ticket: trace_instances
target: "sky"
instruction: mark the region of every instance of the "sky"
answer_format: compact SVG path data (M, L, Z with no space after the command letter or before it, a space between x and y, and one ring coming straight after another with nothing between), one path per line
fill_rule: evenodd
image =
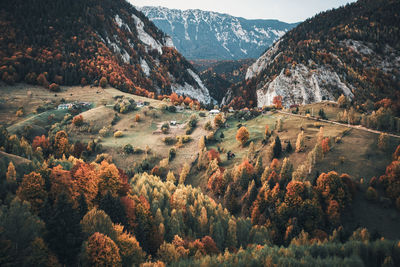
M140 6L161 6L169 8L180 9L184 10L189 9L197 9L222 13L226 13L234 16L247 18L248 19L276 19L290 23L303 21L308 18L313 16L319 12L338 7L350 2L355 2L355 0L194 0L129 0L133 5Z

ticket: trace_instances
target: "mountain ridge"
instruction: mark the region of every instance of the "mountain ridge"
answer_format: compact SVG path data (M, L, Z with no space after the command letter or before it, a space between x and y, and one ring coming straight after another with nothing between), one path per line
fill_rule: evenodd
M226 14L209 11L204 11L197 9L179 10L160 7L143 6L145 7L136 7L141 11L161 29L172 37L178 50L189 59L214 59L225 60L249 58L255 58L265 51L265 47L271 45L276 39L295 26L298 23L287 23L272 19L271 20L263 19L247 19ZM209 47L214 47L213 51L210 52Z

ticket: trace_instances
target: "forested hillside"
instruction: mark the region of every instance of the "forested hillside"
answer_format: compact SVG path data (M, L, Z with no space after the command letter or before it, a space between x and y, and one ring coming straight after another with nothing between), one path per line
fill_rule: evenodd
M368 100L377 102L385 98L391 99L394 104L393 108L399 110L400 60L399 48L400 30L399 1L391 0L361 0L355 3L319 14L312 18L305 21L285 35L269 49L254 65L249 68L245 81L234 89L236 97L243 97L245 104L253 106L260 106L272 104L274 96L281 95L286 106L297 104L317 102L324 100L335 100L342 94L352 99L355 107L362 105Z
M193 66L200 72L200 77L206 86L209 90L212 97L220 103L226 94L229 88L235 84L242 81L245 77L247 69L251 64L256 61L253 59L244 59L240 60L225 60L221 61L209 60L200 60L192 61Z
M47 1L19 0L11 2L2 0L0 15L0 79L9 84L23 81L32 84L39 84L56 91L59 85L98 84L103 77L103 85L108 83L121 90L145 96L169 94L173 91L193 97L203 102L210 102L208 91L201 82L191 65L175 49L171 40L141 13L124 0L113 1L109 0L99 2L91 0L75 1Z

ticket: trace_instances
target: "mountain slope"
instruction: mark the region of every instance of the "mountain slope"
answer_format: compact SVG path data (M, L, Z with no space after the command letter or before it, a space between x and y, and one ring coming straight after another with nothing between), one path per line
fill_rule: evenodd
M220 103L225 95L228 89L233 86L233 84L240 82L245 78L246 71L251 64L256 61L253 59L243 59L239 60L226 60L222 61L202 60L190 61L193 65L200 73L200 77L210 92L211 97L216 100Z
M257 58L264 50L287 31L293 28L296 24L290 24L275 20L249 20L224 14L213 12L197 10L178 10L159 7L150 7L137 7L141 11L161 29L166 33L171 36L177 49L186 57L190 59L222 59L226 60L248 58Z
M245 82L233 89L233 94L238 98L244 95L245 103L261 106L272 104L274 96L281 95L286 106L294 104L317 102L325 99L330 100L335 100L342 94L346 95L354 100L355 105L363 104L367 99L376 102L384 98L390 98L395 103L400 103L399 89L400 83L400 2L393 0L361 0L356 3L320 14L306 21L285 35L261 56L248 70ZM224 101L229 102L231 98Z
M101 77L106 77L111 85L125 91L152 97L156 94L169 94L173 91L193 97L204 103L209 103L211 99L207 89L202 83L193 67L176 51L171 40L140 12L124 0L106 0L102 1L86 0L79 1L65 0L50 1L18 0L12 2L1 0L0 23L0 73L2 80L8 83L23 81L45 85L54 82L65 85L93 83L97 84Z

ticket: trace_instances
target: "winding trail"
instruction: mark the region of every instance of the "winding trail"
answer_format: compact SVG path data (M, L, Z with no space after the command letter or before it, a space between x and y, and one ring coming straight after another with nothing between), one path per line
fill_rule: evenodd
M308 117L303 115L295 114L283 111L277 110L277 112L283 114L291 116L303 118L317 121L324 122L328 123L342 126L350 128L377 134L386 133L384 132L380 131L371 129L369 129L360 125L354 125L336 122L337 121L332 121L328 120L320 119L313 117ZM391 137L398 138L400 139L400 136L398 135L387 133L386 134Z

